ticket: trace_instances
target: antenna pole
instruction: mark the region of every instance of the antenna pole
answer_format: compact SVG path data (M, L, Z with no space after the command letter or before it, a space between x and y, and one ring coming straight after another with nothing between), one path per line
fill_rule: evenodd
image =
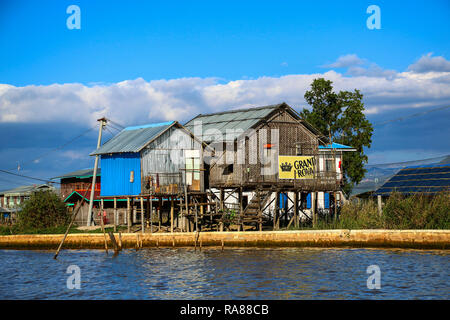
M95 160L94 168L91 187L89 206L87 221L87 226L91 226L91 223L93 219L93 213L92 215L94 196L96 179L99 156L97 153ZM100 119L96 120L100 122L99 132L98 136L97 149L99 149L101 145L102 132L103 128L107 121L106 118L102 118Z

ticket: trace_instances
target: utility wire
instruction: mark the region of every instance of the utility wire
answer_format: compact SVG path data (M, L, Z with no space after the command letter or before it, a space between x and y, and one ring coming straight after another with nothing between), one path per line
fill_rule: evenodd
M11 172L4 170L0 169L0 172L12 175L17 176L34 180L41 181L48 183L55 183L59 184L61 183L49 180L42 179L19 174L17 173Z
M118 127L122 128L122 129L126 128L124 126L110 119L108 119L106 120L113 124L117 126Z

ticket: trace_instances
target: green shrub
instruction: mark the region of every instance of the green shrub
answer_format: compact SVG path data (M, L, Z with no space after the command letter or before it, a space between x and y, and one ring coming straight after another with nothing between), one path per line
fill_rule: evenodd
M40 191L31 195L29 200L24 202L17 216L17 226L21 229L44 229L65 226L69 223L70 217L65 206L64 202L60 199L56 193L49 191Z

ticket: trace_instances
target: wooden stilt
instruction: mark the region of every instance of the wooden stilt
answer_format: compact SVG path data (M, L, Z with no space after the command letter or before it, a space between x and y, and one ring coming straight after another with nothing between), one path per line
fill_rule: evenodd
M311 201L312 213L313 227L316 227L317 221L317 217L316 196L316 192L311 192Z
M279 226L278 224L278 220L279 202L279 197L280 193L278 190L275 194L275 207L273 215L273 229L276 230L277 230Z
M140 198L141 210L141 228L143 235L145 231L145 224L144 226L145 220L145 212L144 208L143 197Z
M150 232L153 233L153 204L152 197L150 197Z
M203 221L204 221L203 217L204 213L204 206L202 205L200 205L200 216L202 220Z
M114 214L113 212L114 216L114 232L118 231L117 230L117 222L118 218L117 205L117 199L118 198L114 197Z
M198 212L197 203L195 203L195 231L198 232Z
M298 192L296 189L294 192L294 224L295 228L298 228Z
M162 200L160 196L159 198L159 202L157 211L158 217L158 233L161 229L161 210Z
M245 231L243 227L243 220L242 222L243 216L243 200L242 191L242 187L240 187L238 191L239 210L238 232L240 229L242 224L243 231Z
M262 213L261 200L260 193L258 193L258 219L259 231L262 231Z
M222 210L223 212L224 208L224 190L222 187L220 190L220 210Z
M170 213L170 217L171 229L171 233L173 233L174 229L174 200L172 195L170 198L170 206L171 204Z
M179 217L180 217L179 222L177 218L179 229L180 227L181 232L184 232L184 219L183 215L182 198L180 194L180 201L179 199L180 204L178 205L180 205L180 209L178 210L180 210Z
M131 198L127 197L127 232L130 233L131 231L131 212L130 203L130 199Z

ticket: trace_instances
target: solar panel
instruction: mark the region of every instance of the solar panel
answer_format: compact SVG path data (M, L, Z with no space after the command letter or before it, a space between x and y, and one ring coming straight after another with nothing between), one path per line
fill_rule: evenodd
M388 195L395 191L404 194L412 194L416 193L433 194L446 190L450 190L450 164L446 164L442 165L427 166L415 167L407 167L402 169L395 175L381 186L375 193L375 195Z

